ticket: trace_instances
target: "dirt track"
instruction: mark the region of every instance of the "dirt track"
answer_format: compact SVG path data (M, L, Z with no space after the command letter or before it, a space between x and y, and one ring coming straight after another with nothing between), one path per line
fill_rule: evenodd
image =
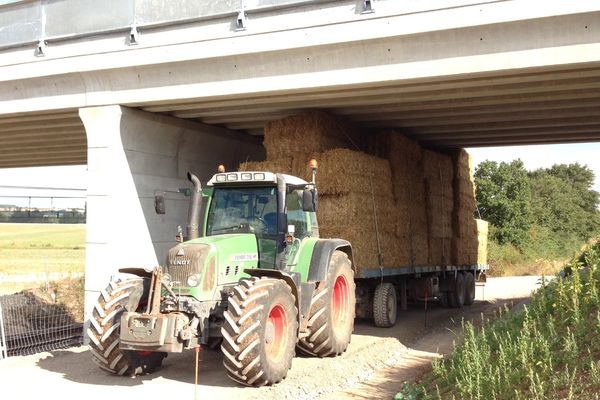
M337 399L341 398L362 399L391 399L401 386L402 381L418 375L427 369L432 359L451 350L453 341L460 330L460 319L479 319L482 312L488 315L504 303L518 302L527 297L538 281L538 277L490 278L485 289L477 287L477 302L472 306L457 310L444 309L436 304L429 304L425 314L423 304L411 306L407 312L401 313L395 327L387 329L374 328L369 321L357 320L351 344L347 352L341 357L326 359L296 357L286 380L274 387L254 388L241 387L226 377L219 351L205 351L201 354L200 381L197 391L197 399ZM171 354L165 361L163 369L154 374L133 379L113 376L100 371L92 364L89 353L85 347L8 359L0 362L0 382L5 392L21 399L36 399L50 394L53 399L63 393L64 398L106 399L175 396L185 399L194 399L194 353Z

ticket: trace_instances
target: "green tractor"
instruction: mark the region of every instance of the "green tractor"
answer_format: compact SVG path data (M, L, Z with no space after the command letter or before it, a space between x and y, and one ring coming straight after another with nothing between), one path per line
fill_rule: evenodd
M187 174L193 185L185 238L169 251L165 265L150 272L143 269L121 269L130 278L113 280L101 294L90 315L88 333L93 361L102 369L115 374L132 376L151 372L159 367L169 352L178 352L198 346L215 348L220 344L225 368L230 378L244 385L257 386L276 384L286 377L296 351L318 357L338 356L347 349L353 329L355 310L355 290L352 248L349 242L339 239L320 239L315 212L318 202L315 180L316 162L311 183L288 175L263 172L220 172L214 175L203 190L197 177Z

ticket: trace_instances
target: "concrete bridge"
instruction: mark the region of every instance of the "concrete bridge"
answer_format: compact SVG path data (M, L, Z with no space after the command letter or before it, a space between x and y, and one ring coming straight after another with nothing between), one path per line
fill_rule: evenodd
M430 146L456 147L597 141L600 135L600 4L591 1L527 0L486 1L464 0L215 0L207 3L190 0L118 0L40 1L0 0L0 167L88 164L89 176L86 290L93 296L105 283L110 268L135 265L155 266L173 243L174 228L185 221L187 199L167 191L167 214L161 217L153 212L154 193L186 186L185 171L194 169L205 180L219 162L233 168L241 160L264 157L260 139L265 122L308 109L323 109L357 122L366 131L394 128Z

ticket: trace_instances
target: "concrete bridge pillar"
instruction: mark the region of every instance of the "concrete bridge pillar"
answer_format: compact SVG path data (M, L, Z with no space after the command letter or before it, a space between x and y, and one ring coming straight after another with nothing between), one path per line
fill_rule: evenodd
M164 262L168 249L173 246L178 224L185 228L189 199L182 194L168 192L191 186L186 177L188 170L198 175L203 185L215 171L218 164L223 164L230 169L235 169L240 161L264 159L264 149L259 141L225 129L145 112L116 105L82 108L78 112L86 130L88 150L88 170L85 305L87 315L101 291L120 267L141 267L149 269ZM164 193L166 213L160 216L155 212L154 197L156 193Z

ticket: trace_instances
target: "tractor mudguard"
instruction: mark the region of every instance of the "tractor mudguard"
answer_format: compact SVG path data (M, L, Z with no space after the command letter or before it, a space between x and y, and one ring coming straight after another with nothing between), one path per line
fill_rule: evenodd
M308 282L319 282L326 279L329 265L334 251L339 250L347 254L351 262L353 271L355 268L353 258L353 253L351 243L342 239L319 239L315 245L311 259L308 277Z
M122 273L129 274L145 278L151 278L153 273L152 269L149 271L143 268L127 267L129 268L124 268L118 269L118 272Z

